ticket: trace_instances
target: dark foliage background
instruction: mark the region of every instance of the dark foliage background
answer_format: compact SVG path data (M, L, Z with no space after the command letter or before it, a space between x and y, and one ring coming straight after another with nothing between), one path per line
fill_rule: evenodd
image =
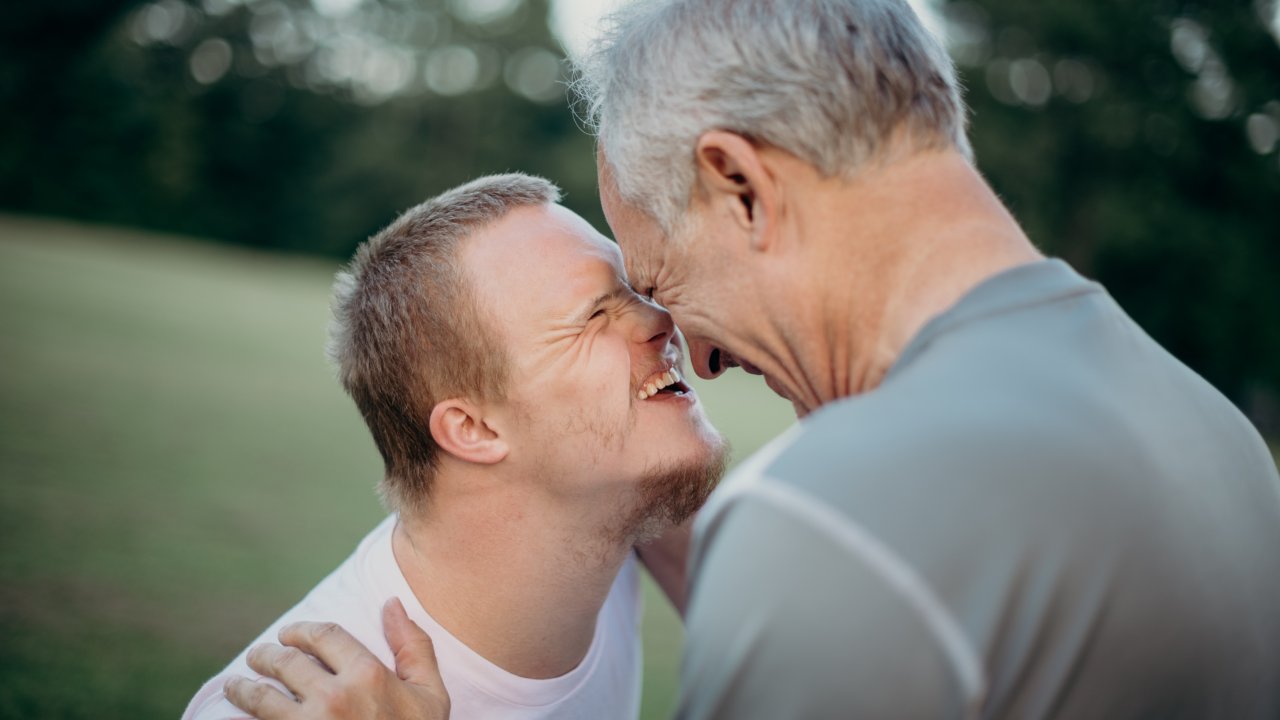
M570 205L597 220L590 139L577 130L555 75L545 78L547 58L558 73L561 51L547 30L545 0L504 3L511 11L492 20L459 10L469 4L369 2L340 17L326 16L304 1L270 0L249 3L119 0L25 1L7 9L0 44L0 103L9 110L0 124L0 204L9 209L154 228L256 246L347 256L358 242L411 204L479 174L516 168L553 177L567 190ZM394 78L410 73L403 87Z
M562 52L546 27L547 0L315 0L25 0L5 6L0 44L0 208L152 228L247 245L341 257L407 205L481 173L515 169L548 175L567 189L567 205L599 224L590 139L577 129L563 91ZM1280 22L1274 1L1199 3L1171 0L1027 3L1016 0L956 0L939 6L965 80L979 165L1041 246L1101 280L1150 333L1225 391L1272 433L1280 427L1280 242L1276 214L1280 177L1276 147L1280 129Z
M1124 307L1159 341L1237 401L1273 434L1280 429L1276 393L1280 386L1280 264L1280 161L1275 150L1280 128L1280 21L1271 2L1195 3L1164 0L1125 2L1024 3L1013 0L948 3L973 116L972 134L980 166L1039 245L1103 282Z

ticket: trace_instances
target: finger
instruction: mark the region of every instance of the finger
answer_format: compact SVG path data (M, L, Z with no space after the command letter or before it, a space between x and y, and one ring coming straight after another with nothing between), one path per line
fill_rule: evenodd
M401 679L411 683L433 687L443 687L432 640L420 627L409 618L398 598L392 598L383 607L383 617L384 631L390 647L395 657L397 674Z
M284 627L279 634L280 642L285 645L293 646L316 658L335 673L340 673L354 663L372 660L376 663L380 663L374 655L344 629L335 623L321 622L299 622Z
M224 695L235 706L260 720L288 720L295 717L300 707L296 702L288 698L278 690L265 682L257 682L237 676L228 680L224 686Z
M314 695L318 687L332 676L327 670L321 667L319 663L296 648L270 644L261 644L252 648L246 658L249 666L262 675L276 679L285 685L295 695L302 698Z

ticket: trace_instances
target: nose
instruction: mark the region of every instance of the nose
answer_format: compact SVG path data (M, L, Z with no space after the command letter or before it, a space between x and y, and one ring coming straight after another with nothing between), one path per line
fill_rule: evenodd
M638 343L654 345L661 351L675 334L675 325L669 312L665 309L652 303L643 303L638 310L637 319L633 333L633 340Z
M707 342L694 338L685 338L688 346L690 361L696 374L701 378L709 380L717 377L730 367L737 366L733 357L719 348Z

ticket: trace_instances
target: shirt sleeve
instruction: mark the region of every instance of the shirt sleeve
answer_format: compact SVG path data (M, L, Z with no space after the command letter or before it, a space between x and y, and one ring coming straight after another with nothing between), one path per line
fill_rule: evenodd
M943 719L965 717L965 693L953 663L935 629L880 565L856 551L798 508L758 495L745 495L722 507L696 542L678 718L689 720L712 718L754 719L805 718Z
M223 686L233 673L226 671L207 681L189 703L182 716L182 720L252 720L250 716L230 703L223 693ZM243 672L245 676L260 679L257 674L246 668ZM286 692L277 682L269 681Z

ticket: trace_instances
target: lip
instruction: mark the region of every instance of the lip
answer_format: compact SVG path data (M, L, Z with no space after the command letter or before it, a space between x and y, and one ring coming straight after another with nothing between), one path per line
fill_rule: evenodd
M636 394L637 399L643 401L655 397L660 394L681 394L687 392L692 388L685 382L683 374L677 368L673 368L653 374Z
M644 376L644 380L638 384L638 388L643 388L650 383L655 381L667 372L677 368L675 362L667 362L657 368Z
M686 380L685 373L680 367L681 356L677 353L662 358L662 362L645 375L641 376L643 380L637 384L632 393L633 398L639 401L666 400L674 399L693 395L693 390ZM665 374L674 371L679 379L678 384L683 387L683 391L676 393L665 393L661 392L644 398L639 398L646 386L655 382Z
M654 363L646 368L646 372L637 376L639 379L632 391L637 392L659 376L675 368L683 376L684 372L680 367L682 358L678 351L659 356Z
M687 406L691 406L696 403L698 399L695 390L686 384L687 390L680 393L659 393L643 401L638 401L642 404L657 403L663 404L672 403L682 404Z

